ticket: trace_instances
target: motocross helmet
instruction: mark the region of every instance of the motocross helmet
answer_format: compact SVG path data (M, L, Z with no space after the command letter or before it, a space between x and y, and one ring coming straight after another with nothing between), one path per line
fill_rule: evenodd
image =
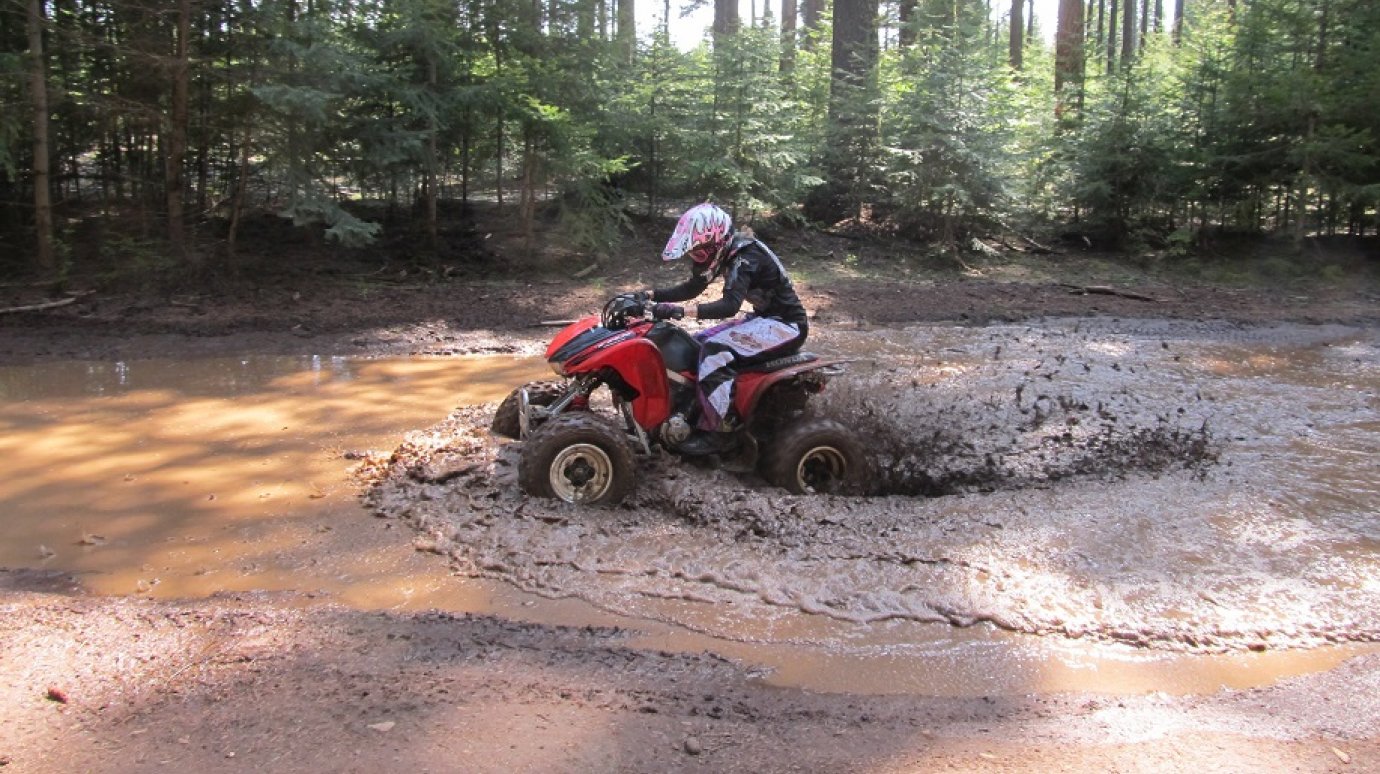
M709 203L703 203L688 210L680 218L673 233L662 252L663 261L671 261L689 255L694 264L696 274L712 273L716 268L732 235L732 220L729 214L717 206Z

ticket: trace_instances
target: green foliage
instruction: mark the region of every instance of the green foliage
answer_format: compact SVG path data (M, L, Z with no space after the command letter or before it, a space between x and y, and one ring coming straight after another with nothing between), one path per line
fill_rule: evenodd
M193 3L188 179L200 213L269 210L341 244L364 245L388 227L446 237L433 220L438 200L483 198L516 212L529 236L539 215L553 214L558 232L573 250L606 253L635 208L657 216L712 196L746 223L761 214L804 219L810 202L948 247L970 232L1061 223L1124 246L1144 242L1185 255L1216 231L1287 234L1374 233L1380 215L1380 3L1364 0L1192 0L1180 41L1152 30L1142 48L1107 72L1103 42L1089 40L1087 77L1079 94L1053 94L1053 54L1039 38L1026 42L1023 71L1007 66L1005 21L974 0L919 0L906 46L889 30L876 67L840 76L832 71L829 17L783 70L779 31L770 20L683 52L659 33L639 41L634 54L599 31L587 0L356 0L349 2L216 2ZM156 222L166 202L165 153L170 126L169 68L175 17L142 0L71 0L46 5L54 183L63 202L102 202L110 212L137 210ZM32 153L23 14L8 5L0 14L0 225L6 238L23 232L33 214L27 173ZM377 224L359 219L364 212L386 213ZM347 201L387 205L345 209Z
M1123 246L1140 234L1167 226L1173 219L1173 194L1182 183L1175 165L1182 123L1175 111L1164 109L1170 103L1173 63L1162 42L1156 42L1137 61L1109 77L1099 78L1090 89L1081 122L1070 134L1073 198L1085 212L1090 228L1111 244Z
M887 89L893 100L885 114L889 157L886 171L893 200L909 230L952 246L969 228L994 218L1005 206L1010 196L1007 180L1015 160L1008 142L1009 127L1017 121L1015 89L999 52L987 45L987 21L979 5L960 5L956 14L939 5L922 4L915 26L916 41L898 62Z

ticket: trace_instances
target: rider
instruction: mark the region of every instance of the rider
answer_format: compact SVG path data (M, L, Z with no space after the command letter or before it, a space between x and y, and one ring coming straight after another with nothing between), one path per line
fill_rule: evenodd
M728 320L699 334L702 345L696 386L701 410L697 434L680 447L683 452L708 454L718 450L721 436L713 432L732 430L740 420L732 413L732 394L737 369L795 353L804 343L808 333L807 315L779 258L764 244L749 234L733 234L731 216L713 204L703 203L684 212L661 255L664 261L676 260L688 255L691 259L691 277L676 286L648 291L655 319L679 319L685 315L685 308L674 303L695 299L714 279L724 278L723 295L718 301L694 305L694 317L703 320ZM754 310L745 317L734 318L746 300Z

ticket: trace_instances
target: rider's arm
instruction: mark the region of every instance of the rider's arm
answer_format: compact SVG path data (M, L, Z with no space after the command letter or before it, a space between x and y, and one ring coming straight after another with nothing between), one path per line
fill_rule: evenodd
M724 319L735 316L741 308L745 298L744 290L734 287L730 288L726 287L723 297L719 301L697 305L695 316L699 319Z
M699 319L711 320L731 318L738 313L746 300L748 291L758 273L758 264L751 251L743 251L738 261L733 264L726 273L722 298L717 301L697 305L694 316Z
M657 302L679 302L691 300L701 294L708 286L710 280L707 275L694 274L684 282L669 288L651 290L650 300Z

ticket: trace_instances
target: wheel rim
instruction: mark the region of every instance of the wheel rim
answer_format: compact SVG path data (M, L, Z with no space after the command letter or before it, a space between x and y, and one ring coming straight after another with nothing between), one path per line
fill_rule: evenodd
M549 471L549 480L553 494L561 500L572 503L587 502L597 500L608 492L613 482L614 465L609 455L597 445L582 443L569 446L561 450L552 461Z
M845 478L848 468L847 456L840 450L831 446L821 446L810 449L802 456L796 468L796 481L802 490L808 492L827 492L835 490Z

